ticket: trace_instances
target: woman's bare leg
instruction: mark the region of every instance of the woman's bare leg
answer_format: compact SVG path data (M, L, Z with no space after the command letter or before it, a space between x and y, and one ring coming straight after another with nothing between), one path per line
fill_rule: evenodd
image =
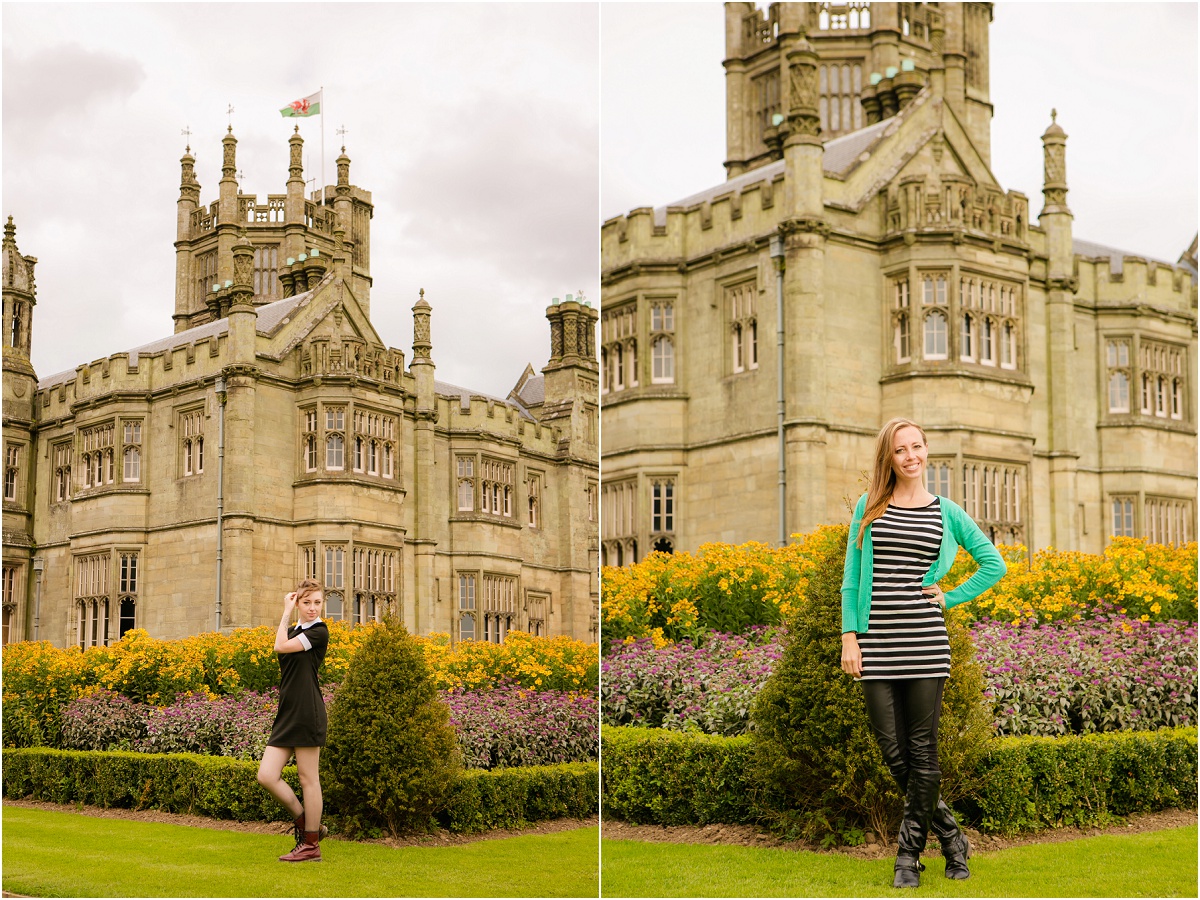
M299 747L294 748L303 796L303 808L305 815L305 831L314 832L319 830L323 807L323 800L319 778L319 761L320 747Z
M258 771L257 780L265 788L296 818L304 811L304 806L290 786L281 777L282 770L292 755L292 749L272 746L266 746Z

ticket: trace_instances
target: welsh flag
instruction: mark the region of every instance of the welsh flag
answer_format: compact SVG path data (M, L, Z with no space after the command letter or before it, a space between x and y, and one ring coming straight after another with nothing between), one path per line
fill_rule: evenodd
M307 117L321 114L322 90L313 94L295 101L288 106L280 110L282 117Z

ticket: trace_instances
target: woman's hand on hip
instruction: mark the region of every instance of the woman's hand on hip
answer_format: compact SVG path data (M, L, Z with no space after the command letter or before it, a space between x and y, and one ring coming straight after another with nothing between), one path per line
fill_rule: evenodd
M923 594L932 602L938 605L944 613L946 606L945 595L939 585L933 585L922 587Z
M841 667L843 671L854 677L860 677L862 673L862 657L856 634L852 632L842 633L842 644Z

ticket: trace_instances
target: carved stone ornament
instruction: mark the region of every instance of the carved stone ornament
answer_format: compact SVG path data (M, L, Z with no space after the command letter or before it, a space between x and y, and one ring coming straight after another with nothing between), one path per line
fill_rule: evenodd
M551 327L551 357L556 359L562 357L563 353L563 341L562 324L561 319L552 320Z
M416 314L414 317L414 344L430 344L430 318L428 314Z
M791 92L790 91L789 107L796 111L816 108L818 99L817 76L816 67L805 62L801 62L796 64L792 64L789 69Z
M250 285L253 281L253 256L249 254L234 254L234 283L238 285Z
M1064 184L1066 180L1065 147L1062 143L1046 143L1044 155L1045 171L1045 180L1047 184Z

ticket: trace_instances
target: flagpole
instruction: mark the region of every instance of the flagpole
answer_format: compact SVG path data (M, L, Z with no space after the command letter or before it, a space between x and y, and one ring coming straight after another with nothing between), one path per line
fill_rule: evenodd
M325 133L324 124L327 117L325 110L325 102L323 94L323 84L320 88L321 101L320 99L321 108L320 112L321 118L321 174L318 180L321 188L321 205L324 205L324 186L325 148Z

